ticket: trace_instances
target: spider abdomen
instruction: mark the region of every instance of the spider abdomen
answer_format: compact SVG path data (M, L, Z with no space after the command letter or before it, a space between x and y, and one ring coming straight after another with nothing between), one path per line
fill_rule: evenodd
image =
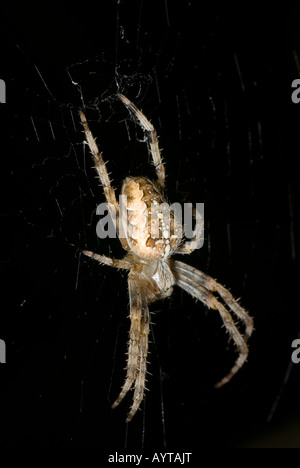
M174 212L164 198L155 184L146 178L139 177L133 178L126 178L123 184L122 191L122 200L123 206L121 210L121 218L122 226L125 231L127 241L132 251L142 258L149 259L161 259L166 258L176 249L180 242L182 234L182 227Z

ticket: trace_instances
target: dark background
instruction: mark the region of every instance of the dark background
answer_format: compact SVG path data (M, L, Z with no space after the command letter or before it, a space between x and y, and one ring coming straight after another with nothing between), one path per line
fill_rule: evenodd
M238 9L207 9L196 1L160 2L122 0L108 3L96 10L93 4L66 6L8 7L2 18L0 78L6 80L7 104L1 104L1 212L3 240L1 258L3 304L0 315L0 336L7 346L7 363L0 368L0 442L5 446L95 446L103 453L147 450L192 451L196 459L202 448L221 447L300 447L299 368L291 365L292 342L299 333L297 258L299 175L298 171L300 108L291 102L291 82L300 75L299 10L287 2L266 12L251 2ZM115 410L109 409L123 383L127 335L129 329L126 273L99 266L79 254L83 248L119 258L124 254L117 240L97 240L95 208L104 198L82 143L84 139L77 115L83 104L118 191L125 175L154 175L141 131L115 96L120 91L141 108L157 129L167 168L167 191L170 201L205 202L205 242L202 249L183 259L227 285L254 318L256 331L251 339L249 361L227 386L216 391L213 386L231 367L236 357L217 313L210 311L177 288L171 299L152 305L153 319L147 396L140 412L128 426L124 423L131 395Z

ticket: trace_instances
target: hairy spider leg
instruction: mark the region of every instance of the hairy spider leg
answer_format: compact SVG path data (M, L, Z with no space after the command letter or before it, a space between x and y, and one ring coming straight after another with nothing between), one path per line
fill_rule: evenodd
M160 151L159 147L157 134L152 124L136 106L127 98L123 95L119 93L119 97L124 104L128 108L133 112L143 128L147 133L149 141L151 153L157 176L157 184L159 188L163 190L165 186L165 170Z

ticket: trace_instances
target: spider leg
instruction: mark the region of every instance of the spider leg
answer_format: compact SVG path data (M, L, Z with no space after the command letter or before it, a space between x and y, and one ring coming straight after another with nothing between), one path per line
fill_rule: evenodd
M253 318L249 316L245 309L243 309L233 297L229 291L224 287L211 278L209 278L213 285L213 290L217 292L221 296L224 301L235 314L239 319L245 323L245 333L243 339L247 342L251 335L254 329Z
M142 294L137 280L129 275L130 316L131 324L129 338L129 344L127 364L127 372L125 381L118 397L111 407L114 408L121 402L133 385L135 386L133 401L130 411L126 420L127 423L132 419L139 407L144 395L146 368L146 359L148 351L149 317L149 312L147 303Z
M248 354L248 348L246 340L251 335L253 328L253 323L252 318L248 316L247 312L235 301L229 291L224 288L207 275L179 261L174 261L172 264L172 271L175 278L176 284L193 296L201 301L210 308L217 310L220 314L227 331L234 342L239 352L239 355L234 365L228 374L214 386L218 388L222 386L230 380L238 371L246 361ZM246 330L245 339L240 333L235 324L229 311L217 299L212 293L212 291L217 291L231 310L246 324ZM226 294L223 293L225 289Z
M254 329L253 324L253 320L251 316L247 313L245 309L241 307L239 303L234 299L232 295L229 291L210 276L196 269L189 265L179 261L175 261L175 267L179 272L182 271L189 277L192 282L196 285L200 283L204 288L212 292L217 292L235 315L243 322L245 323L245 331L244 340L247 341L251 335Z
M119 97L126 107L133 111L136 117L139 121L144 130L147 132L149 141L151 154L157 175L157 183L161 189L164 189L165 183L165 169L162 160L158 143L158 139L157 134L153 126L149 120L145 116L130 100L123 95L119 93Z
M129 261L125 259L115 259L101 255L95 253L90 251L84 250L83 249L82 253L87 256L92 258L99 262L100 264L104 264L109 266L112 267L123 269L130 269L132 265L133 264Z
M128 243L124 237L119 235L119 205L116 199L115 191L111 184L109 176L106 167L106 165L102 157L102 154L99 150L95 140L90 129L84 113L80 110L80 116L83 126L87 142L95 163L95 167L104 190L104 192L107 202L109 211L116 228L119 237L124 249L129 251Z
M139 349L140 350L138 358L138 368L136 376L134 393L133 398L133 402L128 415L126 422L130 422L133 417L139 408L144 396L146 378L147 366L148 345L149 341L150 321L148 306L147 302L145 301L142 308Z

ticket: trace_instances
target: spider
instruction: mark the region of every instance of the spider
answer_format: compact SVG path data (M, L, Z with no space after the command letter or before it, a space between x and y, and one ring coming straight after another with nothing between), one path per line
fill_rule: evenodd
M130 390L134 388L132 404L126 422L132 421L144 398L150 317L148 305L171 295L174 285L179 286L191 295L205 304L208 308L218 310L225 327L239 352L238 357L230 372L217 383L215 387L220 387L229 381L243 365L248 355L247 341L253 330L253 320L234 298L228 290L208 275L182 262L171 258L172 254L189 254L198 247L202 229L201 223L196 224L192 241L183 243L181 224L171 210L164 195L165 179L165 170L160 151L156 132L152 124L138 108L125 95L119 94L118 97L133 115L147 135L151 154L156 173L156 180L152 181L145 177L127 177L122 184L121 194L126 197L125 209L121 210L116 198L115 191L111 184L107 169L87 122L84 112L80 110L80 116L88 146L92 155L97 173L103 187L109 211L112 216L119 239L127 253L123 259L110 258L87 250L81 252L102 264L129 271L128 282L130 306L130 324L126 377L119 395L111 407L117 407ZM245 324L245 335L241 334L233 320L232 313ZM158 208L154 218L153 209ZM165 207L160 212L160 206Z

